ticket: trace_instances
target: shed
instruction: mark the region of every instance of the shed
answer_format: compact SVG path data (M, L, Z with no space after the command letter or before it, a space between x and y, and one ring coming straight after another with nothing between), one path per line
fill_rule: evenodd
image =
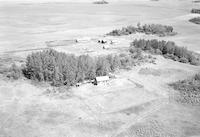
M106 82L109 80L109 76L98 76L100 77L96 77L94 81L94 84L97 85L99 84L97 83Z

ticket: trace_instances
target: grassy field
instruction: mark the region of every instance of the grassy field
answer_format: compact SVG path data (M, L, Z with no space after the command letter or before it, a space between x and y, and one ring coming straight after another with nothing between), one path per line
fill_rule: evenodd
M60 89L54 88L46 84L34 84L30 81L25 80L11 81L1 78L0 85L0 100L1 108L0 115L1 127L0 132L2 136L15 136L17 133L17 137L36 136L45 137L66 136L89 137L98 136L103 137L112 136L121 137L127 135L132 135L139 137L143 136L147 137L158 135L161 137L171 135L175 137L196 135L200 135L199 131L198 120L199 119L196 115L198 109L194 106L186 107L179 105L169 98L172 90L167 84L170 83L185 79L199 71L199 67L172 61L173 60L167 60L160 56L157 56L156 64L147 64L135 67L131 71L124 70L115 73L117 78L109 81L108 83L102 83L97 86L90 84L86 84L77 88L73 88L69 89L62 87ZM177 117L183 114L184 110L184 118L182 119ZM159 74L154 74L156 70Z

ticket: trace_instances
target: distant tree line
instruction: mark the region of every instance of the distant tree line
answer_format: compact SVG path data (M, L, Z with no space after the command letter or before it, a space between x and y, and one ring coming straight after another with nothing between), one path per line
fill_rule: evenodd
M174 89L179 91L179 92L175 98L174 98L177 102L185 104L198 105L200 105L200 73L198 74L197 74L193 77L190 79L180 81L170 84L170 86L174 88Z
M195 13L200 14L200 9L193 9L192 8L191 13Z
M108 4L108 2L104 0L100 0L102 1L96 1L92 3L94 4Z
M200 0L194 0L191 2L196 3L200 3Z
M128 35L133 34L137 32L148 34L151 34L161 36L159 37L166 36L170 36L178 34L172 30L174 30L172 26L168 26L159 24L146 24L142 26L138 22L137 27L131 26L124 27L121 29L116 29L108 33L107 35L116 36Z
M196 17L189 20L189 21L196 24L200 24L200 17Z
M173 59L174 61L178 61L184 63L189 63L193 65L199 65L200 60L199 59L199 55L191 51L187 50L187 48L183 47L178 47L174 42L168 41L159 41L155 39L151 40L147 40L143 39L137 40L137 39L133 41L130 46L130 52L133 49L138 48L142 50L152 52L150 53L158 54L162 55L167 58Z
M123 54L117 55L107 55L96 57L92 57L88 55L84 55L76 56L72 54L67 54L55 51L56 50L46 50L39 52L33 53L27 57L26 64L25 68L23 70L23 74L29 79L40 81L46 81L51 83L55 86L64 85L72 86L79 82L81 82L85 80L91 80L95 78L97 76L103 76L118 69L124 69L133 66L136 60L142 58L141 51L139 50L135 50L134 52L130 53Z

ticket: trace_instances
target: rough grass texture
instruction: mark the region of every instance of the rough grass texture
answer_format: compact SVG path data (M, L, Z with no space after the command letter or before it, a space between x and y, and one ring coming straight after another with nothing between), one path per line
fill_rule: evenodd
M167 126L161 122L157 120L148 120L148 121L144 123L142 122L143 123L138 123L130 127L127 131L121 133L116 137L133 137L131 136L138 137L181 137L181 133L176 130L177 129L170 128L170 126Z
M193 78L186 80L176 82L172 84L169 85L174 88L174 89L180 91L176 94L175 94L174 98L177 102L185 104L198 105L199 107L200 103L200 74L196 74Z

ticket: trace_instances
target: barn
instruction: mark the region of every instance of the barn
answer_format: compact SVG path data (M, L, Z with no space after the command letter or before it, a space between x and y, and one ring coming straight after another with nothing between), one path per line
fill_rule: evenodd
M94 81L94 85L97 85L102 82L106 82L109 81L109 76L98 76L100 77L96 77Z

